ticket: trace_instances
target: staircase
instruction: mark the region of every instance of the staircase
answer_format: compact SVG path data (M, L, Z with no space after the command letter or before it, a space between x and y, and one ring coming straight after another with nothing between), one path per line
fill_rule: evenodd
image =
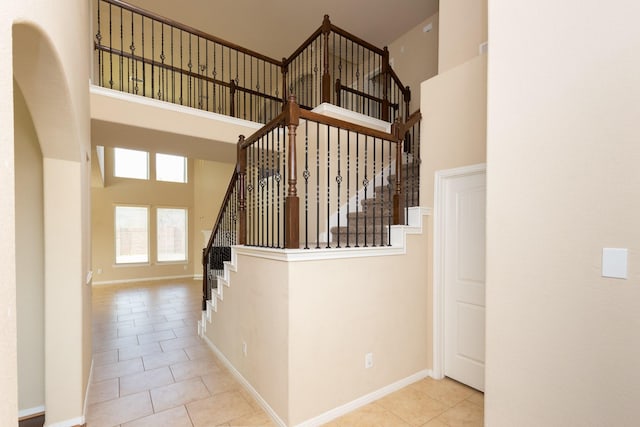
M336 226L331 228L333 245L345 247L360 246L385 246L389 244L389 233L387 228L392 221L393 213L393 195L395 191L396 174L387 176L387 185L375 187L373 196L360 201L361 206L357 212L350 212L347 217L347 226ZM402 174L405 188L402 196L403 206L408 207L419 206L419 186L420 182L419 175L419 159L414 159L410 154L406 154L402 166Z

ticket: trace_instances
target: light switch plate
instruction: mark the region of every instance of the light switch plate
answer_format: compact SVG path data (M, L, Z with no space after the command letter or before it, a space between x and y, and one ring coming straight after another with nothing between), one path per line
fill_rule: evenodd
M627 266L628 250L625 248L603 248L602 257L602 275L603 277L627 279Z

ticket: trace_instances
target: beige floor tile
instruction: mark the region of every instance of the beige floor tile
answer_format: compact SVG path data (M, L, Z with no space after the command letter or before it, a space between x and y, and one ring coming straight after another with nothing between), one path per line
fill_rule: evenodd
M167 330L177 328L181 328L186 326L185 322L182 320L178 320L174 321L169 321L158 323L153 325L154 330L157 331Z
M484 415L483 408L473 403L466 401L464 401L448 410L438 417L439 420L451 427L482 427L483 425Z
M447 406L452 407L471 396L475 390L467 386L453 380L446 378L440 380L436 380L432 378L426 378L413 384L409 387L424 393L430 397L446 404Z
M334 420L335 425L342 427L366 426L377 427L392 427L411 426L396 415L374 402L350 413L338 419Z
M422 427L449 427L448 425L441 421L437 418L435 418L423 425Z
M131 326L118 328L118 336L123 337L149 333L154 331L153 325L145 325L141 326Z
M187 409L193 422L195 427L216 426L239 418L251 414L255 412L240 393L233 391L231 392L221 393L207 399L201 400L187 405Z
M377 401L376 402L408 423L415 426L419 426L436 417L448 409L447 405L441 402L431 398L413 388L407 387L389 395Z
M121 377L120 380L120 396L123 396L171 384L175 382L170 370L168 367L161 367L161 368L150 370L135 374Z
M172 364L170 367L176 381L180 381L194 377L198 377L212 373L219 372L220 370L218 366L211 360L204 358L191 361L193 360Z
M88 405L114 399L119 397L119 378L113 378L113 379L91 384L89 385L88 401Z
M95 367L118 362L118 349L114 349L108 351L96 353L93 354L93 365L95 369Z
M94 367L93 378L93 382L96 383L109 379L115 378L144 371L144 367L140 358L130 360Z
M239 391L240 394L251 407L254 412L260 411L263 409L262 408L248 391L244 388L240 388Z
M172 329L176 337L180 337L195 336L197 335L197 328L196 328L192 326L186 326L184 327L178 328L174 328Z
M207 398L210 395L206 387L199 377L192 379L165 386L156 388L150 391L155 412L159 412L164 410Z
M122 348L118 350L119 359L120 361L127 360L143 356L145 356L162 352L159 343L149 343L141 345L134 345Z
M190 360L194 360L202 358L209 358L218 361L212 350L203 343L199 343L198 345L190 347L185 348L184 350L187 354Z
M176 336L172 330L161 331L153 332L145 334L138 335L138 340L140 344L144 344L154 342L158 342L171 339L176 338Z
M264 411L260 411L234 419L227 423L228 426L233 427L252 427L256 426L263 427L270 427L275 425L270 418Z
M474 390L473 392L466 400L470 402L478 405L482 407L484 407L484 393Z
M143 356L142 359L146 370L150 370L165 366L168 366L175 363L183 362L189 360L186 354L183 350L180 349L171 351L161 352Z
M124 424L120 427L191 427L193 426L184 405L164 411L160 412Z
M112 427L125 422L143 417L152 414L153 410L148 391L140 393L90 405L88 409L87 422L87 427Z
M135 320L133 321L140 319L147 319L148 315L145 310L145 312L132 313L126 314L118 315L118 321Z
M153 325L167 321L167 318L163 315L150 315L147 317L142 317L134 320L134 325L137 326L149 325L149 324Z
M165 341L161 341L160 344L163 350L166 351L186 348L202 344L204 342L198 337L180 337L182 338L177 338Z
M202 380L208 388L209 392L213 395L220 393L235 390L239 390L243 388L238 382L231 374L226 371L219 370L221 371L202 376Z
M125 337L100 341L94 341L93 346L93 352L102 352L114 349L117 349L138 344L137 336L132 336L128 337Z

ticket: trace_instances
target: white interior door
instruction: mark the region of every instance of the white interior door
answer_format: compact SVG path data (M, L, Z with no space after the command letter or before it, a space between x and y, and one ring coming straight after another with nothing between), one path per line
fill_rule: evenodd
M486 174L483 172L448 178L444 185L443 227L444 249L444 375L480 390L484 390L485 330L485 217L486 195Z

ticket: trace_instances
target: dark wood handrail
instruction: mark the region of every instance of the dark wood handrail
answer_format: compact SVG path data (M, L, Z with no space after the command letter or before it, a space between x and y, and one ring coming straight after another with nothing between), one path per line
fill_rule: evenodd
M212 232L209 239L204 254L205 258L209 253L214 241L216 233L222 221L226 205L230 202L230 199L238 177L237 166L234 170L221 205L219 212L213 227Z
M284 111L277 116L265 125L260 129L240 143L240 148L244 149L252 145L261 138L268 133L277 127L283 125L286 115Z
M381 104L384 102L384 98L377 97L358 90L341 85L339 88L340 90L351 93L364 98L377 102ZM399 108L399 103L389 103L389 106L395 110Z
M144 16L150 19L161 22L215 43L222 45L229 48L263 60L275 65L282 65L282 61L274 59L262 54L243 47L215 36L209 34L173 20L119 0L100 0L102 1Z
M133 60L170 71L179 73L225 87L232 88L236 91L240 91L274 101L282 102L282 98L267 94L235 84L233 84L191 71L181 68L176 67L136 55L114 48L110 48L104 45L95 44L95 49Z
M406 87L404 86L395 72L391 67L389 70L389 72L391 77L400 89L403 94L406 93Z
M286 67L314 41L318 37L322 34L322 27L320 27L310 35L301 45L301 46L296 49L296 51L287 58L283 59L283 65Z
M95 49L98 50L126 58L132 60L139 61L145 64L171 71L186 75L190 77L201 79L214 84L230 88L231 84L214 78L181 68L176 67L137 55L131 54L131 53L114 48L107 47L106 45L101 45L95 44ZM240 90L240 87L236 86L236 89ZM281 101L279 97L275 99ZM262 94L261 94L263 96L267 96Z
M370 128L365 126L356 124L332 117L301 109L300 112L300 118L327 125L339 128L343 130L355 132L366 136L394 142L398 142L397 139L392 133L388 133Z
M375 46L371 43L367 42L360 38L332 24L331 25L331 31L336 33L340 35L357 44L361 45L366 48L380 55L384 55L384 50Z
M414 126L417 122L421 120L422 116L420 110L416 110L415 112L410 115L403 125L405 131Z

